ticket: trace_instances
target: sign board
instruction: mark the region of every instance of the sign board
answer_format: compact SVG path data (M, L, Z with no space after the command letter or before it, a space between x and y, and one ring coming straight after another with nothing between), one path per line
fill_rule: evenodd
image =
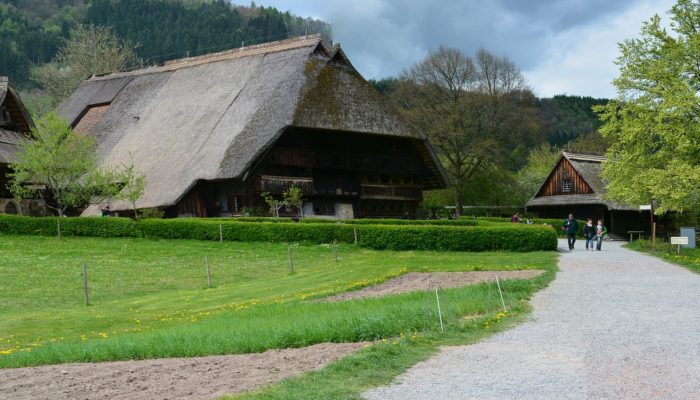
M679 237L671 237L671 244L674 245L687 245L688 243L688 237L681 236Z
M650 204L646 205L641 205L639 206L639 210L647 210L651 211L652 209L652 205Z

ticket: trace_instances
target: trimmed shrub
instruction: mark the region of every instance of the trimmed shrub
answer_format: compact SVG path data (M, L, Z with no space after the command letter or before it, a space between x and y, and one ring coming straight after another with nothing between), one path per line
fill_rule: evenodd
M323 218L302 218L297 223L310 223L321 224L325 223L338 224L363 225L435 225L458 226L475 226L479 223L473 219L467 220L463 219L455 220L426 220L382 219L347 219L343 220ZM280 217L282 218L264 217L232 217L228 218L207 218L206 221L229 222L259 222L282 223L290 223L295 222L290 218Z
M67 236L123 237L139 237L141 234L133 220L126 218L116 218L112 217L106 218L97 217L69 218L60 218L60 224L61 234ZM57 235L59 217L31 217L8 215L0 215L0 233L51 236Z
M527 225L471 227L443 226L390 225L307 223L300 224L247 222L230 222L188 219L174 219L170 220L146 220L139 223L145 237L180 239L219 240L219 225L221 225L224 240L235 241L295 242L330 243L334 241L350 243L354 243L354 230L358 235L358 242L360 246L374 249L409 250L489 251L494 250L524 251L553 250L557 245L556 234L551 227Z
M565 237L566 234L562 227L565 218L560 219L544 218L532 218L533 225L551 225L554 229L558 237ZM478 221L482 222L493 223L511 223L509 218L493 217L479 217ZM577 237L583 237L583 228L587 221L582 220L578 220L579 228L577 232Z
M148 219L137 222L122 218L60 218L62 235L71 236L125 237L141 237L171 239L219 240L220 226L224 241L302 242L319 244L337 242L353 243L356 230L359 245L370 249L411 250L482 251L506 250L518 251L554 250L558 244L555 232L550 226L496 224L492 226L389 225L354 224L340 223L315 223L233 222L229 220L185 219ZM56 223L58 218L48 217L41 218L1 215L0 220L0 233L40 235L51 236L56 235Z

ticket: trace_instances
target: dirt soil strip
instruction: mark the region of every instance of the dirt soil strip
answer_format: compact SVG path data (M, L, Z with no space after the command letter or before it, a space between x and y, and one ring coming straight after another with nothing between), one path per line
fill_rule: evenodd
M423 291L437 287L444 289L461 287L488 281L495 281L497 275L499 280L518 279L532 279L542 274L544 270L519 270L517 271L482 271L460 272L409 273L387 281L381 284L368 287L355 291L338 294L321 300L330 302L363 298L368 297L377 297L415 291Z
M323 343L299 349L272 350L255 354L166 359L57 365L14 369L0 369L0 398L5 399L214 399L224 395L238 393L261 387L307 371L316 370L365 346L368 343Z

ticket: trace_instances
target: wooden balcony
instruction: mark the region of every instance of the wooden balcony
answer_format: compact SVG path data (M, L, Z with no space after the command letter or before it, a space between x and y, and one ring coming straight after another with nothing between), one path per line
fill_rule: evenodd
M361 187L360 199L393 200L420 200L422 196L422 191L419 187L411 186L405 186L362 184Z
M310 195L314 193L313 182L313 178L303 177L273 176L266 175L261 175L260 180L259 191L277 194L280 194L286 191L292 187L300 187L303 195Z

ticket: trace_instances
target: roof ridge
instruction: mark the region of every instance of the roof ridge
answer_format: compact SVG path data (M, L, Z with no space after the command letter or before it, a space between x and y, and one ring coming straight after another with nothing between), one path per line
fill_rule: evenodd
M589 154L578 153L574 153L562 151L562 155L568 160L583 161L587 161L602 162L607 160L607 157L599 155Z
M162 65L144 67L128 71L117 72L104 75L93 76L89 80L93 81L98 80L105 80L123 77L163 72L171 71L219 61L223 61L251 56L295 49L315 45L323 41L320 34L312 34L283 40L253 45L206 54L200 56L190 57L167 61Z

